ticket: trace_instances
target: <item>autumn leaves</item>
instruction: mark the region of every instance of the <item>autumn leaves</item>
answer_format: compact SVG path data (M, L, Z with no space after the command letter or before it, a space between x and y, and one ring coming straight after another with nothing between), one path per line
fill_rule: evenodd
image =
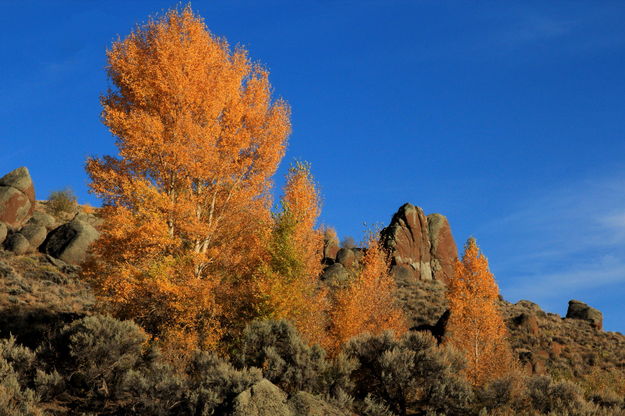
M83 273L96 290L102 308L122 319L133 319L170 350L182 354L193 349L228 349L236 341L245 325L255 319L291 319L309 343L317 343L334 353L345 341L362 332L378 333L392 329L398 336L407 330L406 320L394 297L395 283L388 270L387 255L374 235L370 236L361 266L352 280L342 287L330 288L321 281L322 232L316 227L320 209L319 194L307 163L295 163L289 171L279 208L272 213L271 180L283 156L290 129L290 110L285 101L272 99L267 71L250 59L242 47L232 51L226 41L211 34L200 17L187 6L137 27L127 38L115 42L108 52L108 74L113 87L102 99L102 120L116 138L119 156L88 160L92 191L102 199L103 232ZM483 338L504 342L506 334L496 307L497 288L484 258L476 254L477 246L469 244L462 263L457 263L458 280L450 285L451 335L448 342L475 354L467 356L475 371L469 375L479 382L488 370L484 363L500 352Z

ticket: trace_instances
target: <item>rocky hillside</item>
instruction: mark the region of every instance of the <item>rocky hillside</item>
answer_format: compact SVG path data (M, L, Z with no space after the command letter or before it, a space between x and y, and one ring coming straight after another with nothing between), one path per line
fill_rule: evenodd
M602 384L625 395L625 336L619 333L602 331L602 313L578 300L571 300L565 317L543 311L538 305L527 300L523 300L513 304L501 299L501 307L509 328L513 347L526 372L532 374L549 374L558 378L565 378L591 385ZM393 273L399 286L399 296L415 330L430 330L438 338L444 334L445 314L447 309L445 300L446 282L453 270L453 262L457 255L457 249L447 218L439 214L425 215L422 209L411 204L405 204L393 215L389 224L382 232L383 243L391 255ZM357 270L362 248L340 248L337 239L326 239L324 251L326 268L323 275L324 279L335 281L345 280Z
M94 299L90 289L77 278L80 265L86 255L89 244L97 238L99 221L93 210L77 205L70 211L59 210L49 201L36 201L34 185L26 168L20 168L0 178L0 339L15 336L18 342L32 349L42 348L42 341L51 339L69 324L94 313ZM566 318L543 311L538 305L526 300L512 304L501 299L501 307L510 331L512 345L526 374L547 374L556 379L573 380L589 391L609 391L625 397L625 335L602 330L602 313L580 301L571 300ZM389 224L382 232L382 242L391 255L393 274L399 286L398 296L405 308L413 330L428 331L440 339L445 331L446 303L445 299L446 283L452 275L457 249L448 220L441 214L425 215L422 209L406 203L392 217ZM337 237L329 235L324 242L324 265L323 279L332 285L341 285L357 272L364 251L360 248L340 247ZM245 391L247 395L275 388L256 377L257 386ZM328 414L342 414L327 404ZM297 397L311 401L317 400L301 393ZM69 397L67 403L80 402ZM314 406L326 406L321 401Z

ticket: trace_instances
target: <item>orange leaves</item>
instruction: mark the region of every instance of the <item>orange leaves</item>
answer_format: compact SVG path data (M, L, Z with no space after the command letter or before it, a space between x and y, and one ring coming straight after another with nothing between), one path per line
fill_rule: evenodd
M257 315L262 318L275 319L288 319L294 322L301 333L312 343L322 343L325 339L327 300L326 291L320 286L319 277L321 271L322 239L321 232L314 228L320 209L319 195L313 180L308 164L298 162L289 170L282 200L282 210L275 215L275 221L268 247L269 259L261 266L257 280Z
M271 224L269 195L270 179L283 155L290 126L288 105L282 100L273 101L267 71L251 61L242 47L231 51L226 41L211 34L201 18L187 7L173 10L138 27L127 38L114 42L107 54L107 72L114 87L102 99L102 121L117 138L118 156L88 160L86 169L92 179L91 188L105 203L103 235L94 248L94 260L85 270L85 276L93 282L99 297L116 315L134 319L155 335L175 334L202 345L213 345L221 335L224 310L231 298L215 296L224 287L230 288L233 281L249 278L264 256L264 246Z
M386 254L377 239L371 234L363 260L362 268L360 272L347 288L339 289L335 296L335 300L331 315L332 319L331 336L332 340L328 348L333 351L337 351L342 344L351 338L363 332L378 334L390 329L398 336L402 335L407 329L407 324L402 310L395 299L396 284L389 272Z
M480 251L475 239L471 238L467 242L462 260L456 260L455 269L455 277L449 281L447 296L451 313L447 328L446 342L464 351L467 359L467 376L474 385L482 385L486 382L511 370L513 366L511 350L507 340L508 334L498 307L499 290L493 275L489 269L488 260Z

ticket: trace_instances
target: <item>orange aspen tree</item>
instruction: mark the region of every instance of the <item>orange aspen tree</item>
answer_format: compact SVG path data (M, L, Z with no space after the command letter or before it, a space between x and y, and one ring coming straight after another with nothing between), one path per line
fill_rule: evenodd
M294 322L297 328L310 343L324 344L326 335L326 319L327 305L326 292L322 288L319 280L322 269L323 236L321 231L315 228L316 222L320 213L320 197L311 173L309 163L297 162L289 169L281 203L281 211L275 215L275 222L269 246L270 260L262 265L258 285L258 293L260 300L258 307L259 317L273 319L288 319Z
M508 338L508 333L498 305L499 289L492 274L489 269L488 260L481 252L474 238L470 238L466 244L462 260L455 260L455 276L448 284L447 296L449 304L450 316L446 330L445 343L450 344L464 352L467 359L467 375L472 384L479 386L512 370L514 364Z
M331 314L331 332L332 343L327 347L333 352L337 352L341 345L356 335L366 332L377 334L390 330L398 337L407 331L407 322L402 309L398 304L395 295L397 289L395 281L389 272L388 256L373 232L369 237L360 272L348 286L339 290L334 296L334 301Z
M290 127L290 109L284 101L272 99L267 70L251 61L243 48L231 49L226 41L211 34L202 19L188 7L173 10L136 28L125 39L116 41L107 52L107 72L113 87L102 98L102 120L116 138L118 156L88 159L86 169L91 179L90 189L102 199L104 224L101 237L94 247L94 257L84 273L94 284L98 296L114 315L133 319L155 335L182 341L190 346L213 347L222 334L225 313L232 310L220 304L220 299L230 300L236 297L230 291L247 286L240 281L257 269L271 224L270 180L283 156Z

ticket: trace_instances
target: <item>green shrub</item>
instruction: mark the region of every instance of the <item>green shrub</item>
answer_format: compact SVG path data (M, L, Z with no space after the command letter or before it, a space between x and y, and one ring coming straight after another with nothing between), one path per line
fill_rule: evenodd
M64 366L63 371L69 378L68 382L76 394L95 395L104 398L118 398L123 391L124 379L130 371L144 366L147 336L143 330L131 321L119 321L109 316L95 315L76 320L64 328L60 336L61 340L62 356Z
M35 353L26 347L16 344L14 336L11 336L7 339L0 339L0 359L4 359L13 370L21 385L26 386L34 375Z
M420 332L410 332L397 341L389 332L377 336L364 334L352 339L345 347L345 354L358 362L359 366L354 374L356 399L364 400L368 396L383 404L396 414L405 415L409 409L417 409L434 412L457 413L467 409L472 398L472 390L464 378L459 375L464 367L464 359L459 353L444 347L439 347L431 335Z
M33 391L21 385L19 381L21 377L10 362L0 356L0 416L39 416L44 414L38 405L38 399Z
M186 371L187 381L183 399L177 409L177 414L185 414L197 416L204 416L216 414L224 414L231 405L233 400L238 394L252 386L263 378L261 370L254 368L245 368L241 370L235 369L230 363L211 353L205 352L199 352L194 355Z
M63 213L72 213L76 212L77 208L77 199L75 195L71 189L68 188L63 190L51 192L48 198L47 207L50 213L57 216Z
M561 414L576 414L587 405L583 397L581 389L575 384L569 381L554 382L549 376L534 376L528 379L527 386L527 392L533 409L544 414L552 413Z
M328 375L334 372L342 372L340 367L333 368L325 356L324 350L316 345L310 347L302 339L292 324L287 321L255 321L248 325L244 331L241 347L241 351L238 357L239 365L244 366L261 368L265 378L281 388L288 393L294 393L301 390L324 395L329 389L328 384L332 384L328 379ZM344 366L348 364L341 362Z

